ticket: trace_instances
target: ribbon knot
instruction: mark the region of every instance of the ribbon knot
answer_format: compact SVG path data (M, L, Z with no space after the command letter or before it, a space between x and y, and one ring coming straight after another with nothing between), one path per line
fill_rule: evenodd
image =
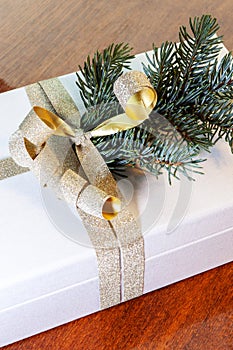
M91 133L89 132L84 133L84 132L81 128L79 129L75 129L75 135L72 137L71 135L71 139L73 143L77 146L78 146L85 142L86 139L90 139L91 137Z

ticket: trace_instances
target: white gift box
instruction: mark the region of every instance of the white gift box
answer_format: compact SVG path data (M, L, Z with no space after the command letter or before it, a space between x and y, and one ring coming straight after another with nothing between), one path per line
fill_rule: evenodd
M97 261L94 249L91 245L87 233L78 217L73 214L63 202L59 200L47 189L41 189L39 183L30 172L0 181L0 342L0 347L100 310ZM191 182L184 178L179 181L174 180L172 186L169 185L165 174L156 179L150 175L138 177L129 185L128 180L121 181L120 186L127 189L129 196L133 196L133 203L137 205L145 242L145 262L144 293L151 291L202 272L233 260L233 156L227 143L220 141L207 156L207 160L203 165L204 175L195 175L196 181ZM9 156L8 140L31 108L25 89L21 88L0 95L1 117L0 144L0 159ZM84 108L75 83L76 77L74 73L59 78L82 113ZM141 62L146 61L145 54L139 54L132 63L132 69L142 70ZM224 48L221 54L228 52Z

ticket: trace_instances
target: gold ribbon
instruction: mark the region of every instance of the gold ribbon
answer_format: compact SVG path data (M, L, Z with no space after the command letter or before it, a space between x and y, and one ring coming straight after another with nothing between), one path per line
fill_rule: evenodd
M59 196L63 198L77 210L86 228L95 248L98 262L100 286L100 299L101 307L104 308L143 294L144 266L144 243L141 233L133 216L125 207L121 212L121 198L114 179L102 157L91 141L91 137L108 135L135 127L147 119L157 100L157 95L144 73L132 71L121 76L114 85L114 91L125 112L102 123L90 132L85 133L80 128L80 117L77 107L58 79L52 79L28 86L26 90L33 108L10 139L9 146L12 157L17 165L15 165L15 173L9 172L8 163L12 165L12 159L0 161L0 179L18 174L28 168L39 178L42 185L52 187ZM75 153L71 147L71 143L75 143ZM120 290L122 284L125 291ZM66 155L63 150L67 150Z

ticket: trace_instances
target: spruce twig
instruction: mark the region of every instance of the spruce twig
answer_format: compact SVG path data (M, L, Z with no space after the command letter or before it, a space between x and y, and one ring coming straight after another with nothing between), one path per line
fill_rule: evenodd
M131 49L128 44L121 43L114 45L113 43L101 52L97 51L92 59L88 56L83 68L79 67L80 71L77 73L77 81L76 83L80 90L81 97L85 106L89 111L82 117L81 126L86 130L94 127L110 117L110 111L113 110L112 104L116 99L113 89L113 84L123 72L123 69L129 69L131 59L135 57L131 53ZM115 112L116 114L120 113L119 104L115 103ZM111 104L110 108L107 107L110 102Z
M202 149L209 150L218 139L224 137L231 147L233 147L233 110L232 106L233 96L233 67L231 54L225 55L219 63L218 58L222 37L215 34L219 28L216 19L208 15L190 19L190 33L184 25L179 29L179 44L168 42L163 43L160 48L153 45L153 56L146 55L148 63L144 66L144 70L158 94L158 102L148 120L136 128L105 137L96 138L92 140L113 172L121 174L126 166L139 167L158 176L164 168L168 172L169 182L181 172L190 179L193 172L200 172L200 163L204 160L197 157ZM122 73L124 69L129 69L132 57L128 44L111 45L101 53L97 52L91 60L89 56L77 78L77 84L81 92L81 96L88 111L82 118L82 128L89 129L112 116L120 113L121 109L113 92L113 84Z

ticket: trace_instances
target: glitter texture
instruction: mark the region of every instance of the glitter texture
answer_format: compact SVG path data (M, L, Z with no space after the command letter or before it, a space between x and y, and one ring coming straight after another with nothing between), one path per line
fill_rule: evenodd
M104 204L109 197L106 193L95 186L91 185L88 185L80 194L77 202L77 206L85 212L85 213L93 215L102 219L103 219L103 212L102 214Z
M45 80L39 83L42 88L44 92L48 97L54 109L59 116L69 124L78 129L80 125L80 115L78 110L72 99L61 83L57 78L53 79Z
M0 180L3 180L13 176L15 176L26 172L29 171L29 168L19 166L12 158L6 158L1 160L0 161Z
M33 162L32 168L31 169L34 174L38 179L39 180L41 185L44 186L49 182L50 178L52 178L59 167L59 162L56 156L47 144L45 146L38 155Z
M60 181L60 187L64 197L68 204L69 203L76 211L77 207L77 200L80 193L83 188L87 185L87 181L86 181L80 176L76 173L70 169L65 172Z
M143 293L144 277L144 242L142 234L140 229L132 213L128 211L126 206L119 214L116 218L111 221L112 224L120 244L121 253L123 258L122 285L124 286L123 297L123 301L131 299L142 294Z
M54 132L54 130L45 124L36 114L33 109L28 113L28 114L20 125L19 128L25 138L27 138L29 141L35 145L39 146L43 144Z
M116 81L114 85L114 92L119 101L123 108L124 109L125 109L129 99L132 96L136 93L147 87L154 90L150 82L144 73L137 71L130 71L120 76Z
M102 309L104 309L117 304L121 303L121 279L120 256L120 250L118 246L118 242L108 221L86 214L82 210L78 209L78 212L87 231L90 238L95 249L97 260L99 275L100 304Z
M33 161L28 152L25 143L24 138L20 130L18 130L10 137L9 142L9 148L11 155L16 163L21 166L31 168L32 166Z
M86 174L90 182L97 187L104 191L109 195L115 196L117 197L116 183L109 169L104 160L98 151L90 140L86 138L82 145L76 147L76 151L79 159Z
M39 106L46 109L52 111L50 112L56 113L56 112L51 103L48 97L47 97L39 83L34 83L36 84L32 84L25 87L25 89L30 100L31 105L34 106Z

